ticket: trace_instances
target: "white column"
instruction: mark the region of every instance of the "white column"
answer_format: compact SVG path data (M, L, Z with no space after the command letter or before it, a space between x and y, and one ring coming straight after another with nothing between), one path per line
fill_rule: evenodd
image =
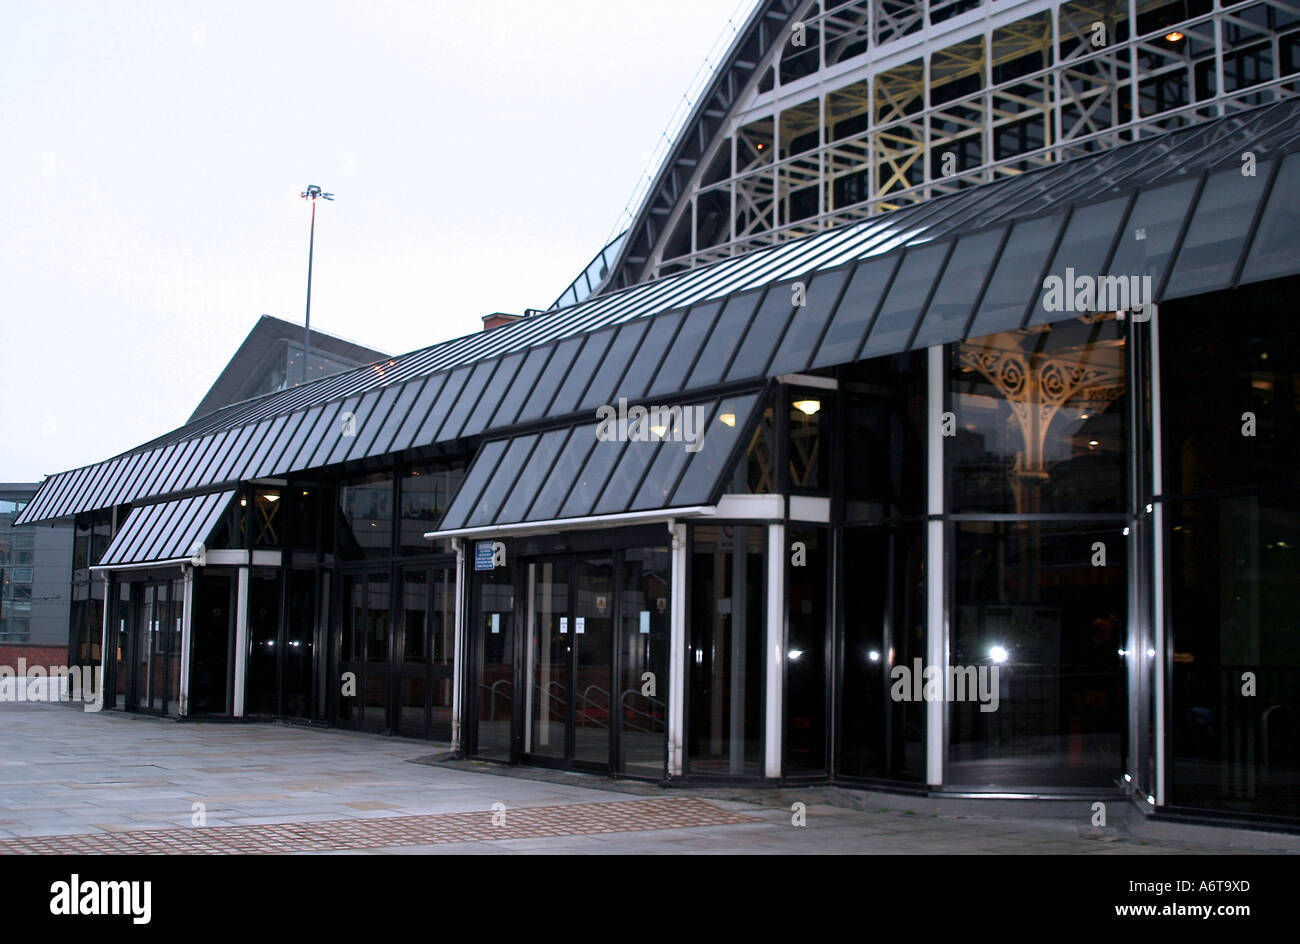
M249 570L247 566L237 568L236 631L234 669L234 695L232 713L234 717L243 717L245 709L246 668L248 641L248 624Z
M189 714L189 699L190 665L192 646L192 619L194 568L187 566L184 571L183 608L181 634L180 672L179 689L179 716L184 717Z
M766 649L768 656L765 677L765 730L764 777L777 779L782 775L784 718L783 701L786 635L785 588L785 524L770 524L768 528Z
M466 591L465 549L463 539L453 537L452 542L456 557L454 637L453 650L453 677L452 722L450 749L454 751L460 751L461 739L462 707L461 701L463 692L462 675L465 668L464 658L467 647L465 637L467 623L465 609L467 597Z
M685 672L689 653L686 640L687 562L686 525L670 521L668 526L671 537L671 573L669 671L667 698L668 778L681 777L683 770L686 719L684 715L685 695Z
M945 586L944 521L932 517L944 514L944 440L942 434L944 375L944 347L940 345L928 349L928 386L927 511L931 518L927 523L927 553L926 576L927 600L927 632L926 667L935 667L946 675L947 659L947 624L945 608ZM926 783L939 786L943 782L945 701L938 700L926 702Z

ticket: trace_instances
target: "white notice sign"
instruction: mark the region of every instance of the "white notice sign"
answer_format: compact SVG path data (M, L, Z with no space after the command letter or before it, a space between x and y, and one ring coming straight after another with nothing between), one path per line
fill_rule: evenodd
M568 617L560 617L560 630L559 630L561 634L567 634L568 630Z
M575 617L575 634L581 634L585 633L585 617Z

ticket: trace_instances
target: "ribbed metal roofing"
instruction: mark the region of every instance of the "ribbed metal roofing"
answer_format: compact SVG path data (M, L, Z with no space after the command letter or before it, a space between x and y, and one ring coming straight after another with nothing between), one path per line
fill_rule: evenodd
M139 507L132 510L96 566L103 567L155 563L188 559L193 555L195 544L207 541L235 494L232 490Z
M630 401L812 369L1074 317L1043 309L1043 276L1066 271L1149 276L1158 302L1300 272L1300 223L1294 210L1300 189L1300 101L1290 99L978 187L687 272L224 409L117 458L50 477L17 520L18 525L161 495L300 471L473 436L544 418L563 419L625 396ZM807 289L806 305L792 305L796 281ZM1253 155L1255 175L1243 173L1245 152Z

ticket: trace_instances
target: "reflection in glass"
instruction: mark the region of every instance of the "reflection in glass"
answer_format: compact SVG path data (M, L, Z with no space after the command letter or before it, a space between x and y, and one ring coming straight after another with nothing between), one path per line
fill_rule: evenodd
M666 722L671 578L669 556L666 548L630 548L624 554L621 593L620 645L622 652L617 715L620 725L617 772L661 780L664 774L666 754Z
M952 386L956 436L945 439L953 492L953 511L1031 514L1121 511L1126 493L1124 469L1127 435L1127 391L1123 327L1112 315L1060 323L1050 327L994 335L953 345Z
M729 525L692 528L689 661L688 763L690 775L759 776L762 740L765 529L761 526Z

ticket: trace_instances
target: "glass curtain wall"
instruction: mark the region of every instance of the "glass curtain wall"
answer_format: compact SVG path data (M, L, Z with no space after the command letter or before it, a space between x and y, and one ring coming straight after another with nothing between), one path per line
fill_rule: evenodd
M1300 280L1291 278L1168 303L1160 309L1160 356L1163 415L1166 584L1171 645L1169 699L1166 718L1169 749L1169 802L1173 806L1298 819L1296 799L1300 792L1300 635L1295 622L1295 579L1300 570L1300 337L1295 330L1295 299Z
M1126 725L1125 643L1127 622L1127 518L1128 396L1124 323L1108 314L971 340L949 347L950 435L945 438L951 561L950 668L943 683L949 713L946 784L979 788L1102 787L1114 785L1122 774Z

